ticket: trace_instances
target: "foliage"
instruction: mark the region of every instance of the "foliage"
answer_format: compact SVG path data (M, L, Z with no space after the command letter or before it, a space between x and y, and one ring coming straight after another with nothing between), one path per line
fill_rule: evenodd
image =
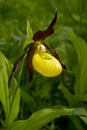
M0 128L4 130L25 130L23 129L32 130L83 130L87 129L87 86L86 88L87 82L87 57L86 59L87 53L87 36L86 38L87 30L86 31L87 23L87 7L86 9L87 1L85 0L67 0L63 1L57 0L44 1L38 0L37 1L33 0L33 2L30 0L0 0L0 35L1 36L0 43ZM67 71L63 70L62 75L51 78L47 78L35 72L32 82L28 82L28 74L26 68L26 55L18 71L15 73L10 87L8 87L8 80L10 75L12 71L13 65L18 58L27 48L32 41L33 33L40 29L41 30L45 29L49 24L49 23L52 18L56 8L58 9L58 20L54 28L55 32L52 36L45 40L45 43L48 45L58 53L62 61L67 67ZM27 29L26 29L26 22L27 24ZM26 30L28 31L26 35Z

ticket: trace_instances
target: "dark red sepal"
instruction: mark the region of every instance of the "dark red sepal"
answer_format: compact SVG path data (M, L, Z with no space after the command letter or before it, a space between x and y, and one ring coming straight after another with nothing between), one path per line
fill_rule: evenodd
M33 42L32 44L28 50L27 57L27 67L29 74L29 81L31 81L33 77L34 72L34 68L32 64L32 59L36 49L36 46Z
M57 10L56 12L53 19L52 20L50 24L47 29L46 29L43 31L38 31L34 34L33 39L35 41L40 41L41 40L42 41L52 34L54 33L54 31L53 27L55 24L57 20Z
M48 29L49 27L53 27L55 24L57 20L57 12L56 10L54 17L51 22L49 26L48 25Z
M33 40L36 41L40 41L41 40L42 41L48 37L50 35L54 33L54 31L52 27L49 28L43 31L39 31L34 34Z
M12 80L14 74L19 68L22 62L24 57L27 52L26 52L22 55L21 55L15 63L13 67L12 73L9 78L8 83L8 87L10 87L10 84Z
M64 69L66 70L67 68L65 64L61 62L59 55L52 49L44 43L43 44L46 48L47 49L48 49L55 58L59 61L63 68Z

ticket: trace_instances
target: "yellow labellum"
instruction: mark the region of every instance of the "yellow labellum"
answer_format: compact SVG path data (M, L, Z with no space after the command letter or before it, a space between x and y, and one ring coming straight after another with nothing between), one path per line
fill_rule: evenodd
M33 55L32 62L33 66L36 71L43 75L47 77L51 77L59 75L62 71L62 67L60 63L56 58L51 55L47 53L39 54L40 53L36 53Z

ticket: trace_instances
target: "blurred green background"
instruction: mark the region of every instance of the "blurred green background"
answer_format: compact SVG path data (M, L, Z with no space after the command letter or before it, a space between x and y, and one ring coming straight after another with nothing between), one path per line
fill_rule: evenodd
M67 37L66 32L60 28L65 27L74 31L76 35L77 35L81 38L83 38L87 43L87 0L0 0L0 51L2 51L7 58L14 64L17 59L20 55L21 50L21 46L24 41L26 38L26 31L27 21L29 21L34 34L37 30L43 30L48 26L54 15L56 9L57 7L58 13L58 19L56 24L54 28L55 32L54 34L45 40L46 45L47 44L59 54L61 59L66 65L68 69L66 70L68 71L63 71L61 75L56 77L51 78L47 78L42 76L36 72L31 83L28 82L28 73L26 69L26 60L25 63L24 68L22 74L20 87L23 92L21 95L21 104L19 116L18 118L21 119L25 119L31 115L34 112L43 108L50 107L54 106L57 107L57 105L64 106L69 106L70 108L70 105L66 99L60 87L62 83L68 90L71 94L75 94L75 85L76 79L75 74L75 70L78 65L78 60L76 51L74 45L69 41L69 37ZM77 130L74 123L73 122L69 117L63 117L59 119L56 119L51 123L41 129L42 130ZM87 107L86 103L82 103L78 105ZM82 122L82 127L86 129L86 127ZM28 96L27 100L25 97L27 97Z

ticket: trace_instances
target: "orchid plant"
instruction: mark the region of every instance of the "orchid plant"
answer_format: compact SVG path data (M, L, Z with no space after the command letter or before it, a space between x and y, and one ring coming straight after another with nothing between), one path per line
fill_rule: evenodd
M58 54L52 49L47 45L44 42L45 39L49 36L54 33L54 31L53 27L55 24L57 20L57 12L56 10L54 17L51 22L49 26L43 31L38 31L34 34L33 39L34 42L30 44L29 48L27 50L22 56L20 56L14 65L12 73L9 79L9 86L12 79L14 73L19 69L20 65L22 62L25 55L27 55L27 67L29 74L29 81L31 81L33 77L34 71L35 70L44 76L49 77L53 77L59 75L62 71L62 69L66 69L66 67L61 61ZM49 50L51 54L47 53L46 50Z
M24 129L33 130L38 130L40 129L48 123L52 121L56 118L59 118L63 116L71 116L70 118L73 122L73 123L78 130L80 129L83 130L83 122L87 124L87 111L84 102L86 102L87 100L87 96L86 91L87 93L87 87L85 87L87 83L87 73L85 73L87 69L86 62L87 64L86 52L87 54L87 45L85 41L77 36L76 36L74 32L65 28L64 27L66 33L74 44L75 47L77 52L79 63L78 68L76 68L75 76L76 78L75 90L75 94L71 94L69 90L62 83L59 88L64 95L64 96L67 101L69 108L65 105L57 105L53 107L47 108L42 109L35 112L30 116L26 119L20 120L17 118L18 116L20 105L20 98L23 92L19 87L18 80L17 82L15 78L13 78L14 74L19 68L25 57L26 58L27 56L27 67L29 74L29 81L31 81L33 77L34 73L35 70L44 76L49 77L53 77L58 75L63 71L61 70L66 69L66 67L61 61L58 54L46 44L44 42L45 39L49 36L54 33L54 29L53 28L57 20L57 13L56 11L54 17L52 20L49 26L43 31L37 31L33 36L33 41L32 43L28 45L28 49L22 54L14 64L12 72L9 78L9 75L11 71L12 64L10 64L9 60L4 56L2 52L0 52L0 77L1 75L0 82L0 102L2 105L0 110L2 115L3 115L3 109L4 111L4 119L2 116L0 123L2 123L2 130L26 130ZM26 96L24 97L28 97L27 93L24 93ZM12 84L11 84L12 78L13 80ZM83 121L81 123L80 119ZM12 86L10 87L10 83ZM9 85L10 89L8 86ZM21 94L19 93L22 92Z

